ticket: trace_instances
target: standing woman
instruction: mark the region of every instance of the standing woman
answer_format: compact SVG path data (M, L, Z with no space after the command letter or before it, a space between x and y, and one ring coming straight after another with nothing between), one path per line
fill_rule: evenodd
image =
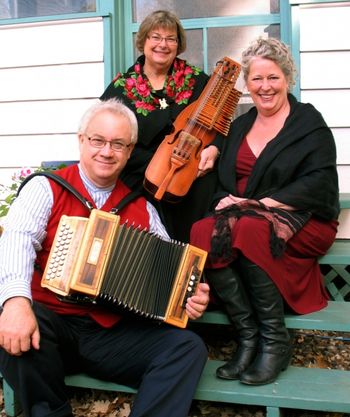
M208 76L198 68L177 57L186 50L186 41L185 32L177 16L170 12L160 10L152 13L145 18L141 24L136 39L136 47L143 53L126 73L118 73L100 98L104 100L114 97L120 98L137 116L139 131L138 141L123 173L123 180L131 189L142 189L145 171L153 155L166 135L172 132L174 120L184 108L198 98L208 80ZM186 197L179 203L174 204L152 201L157 207L171 237L184 242L188 242L190 228L193 223L203 217L209 208L215 188L217 176L213 168L219 153L218 147L210 145L202 151L199 168L200 176L194 183ZM220 144L219 138L213 142Z
M294 82L295 69L292 57L286 45L276 39L259 38L242 53L242 67L247 87L255 106L233 122L230 133L224 143L218 166L219 191L216 197L214 214L194 224L191 234L191 242L210 251L206 272L209 282L223 303L230 318L236 328L238 336L238 348L230 361L217 370L217 376L226 379L238 379L244 384L259 385L273 382L281 371L287 367L292 354L291 340L284 322L284 303L296 313L303 314L319 310L327 305L328 296L325 290L317 258L325 254L335 239L339 209L335 143L331 132L320 113L310 104L299 103L289 91Z

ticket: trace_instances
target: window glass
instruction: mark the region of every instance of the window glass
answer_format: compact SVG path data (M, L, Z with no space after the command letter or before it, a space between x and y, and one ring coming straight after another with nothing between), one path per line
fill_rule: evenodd
M240 58L243 50L247 48L250 43L259 36L268 37L274 37L280 39L280 25L259 26L245 26L213 28L208 28L208 48L207 52L208 60L208 74L212 74L219 60L226 56L240 63ZM188 43L188 49L181 55L190 62L203 68L203 48L198 48L202 41L200 31L186 31ZM242 71L234 87L243 93L234 116L236 117L246 112L253 104L251 99L245 87Z
M31 17L55 15L75 13L92 12L96 11L96 0L49 0L51 1L43 0L0 0L0 19L22 18Z
M187 60L192 65L197 66L202 69L204 68L204 64L203 47L200 46L203 45L203 32L199 28L195 30L186 30L186 42L187 44L186 51L180 55L180 57Z
M171 10L181 19L191 18L214 17L265 14L274 14L279 13L279 0L219 0L168 0L156 0L152 1L146 0L133 0L133 21L139 23L149 14L154 11L160 9Z
M269 25L267 26L240 26L232 27L210 28L208 30L208 72L212 72L215 67L217 62L222 58L226 56L234 60L239 62L242 51L248 47L251 42L260 36L267 37L273 37L280 38L280 25ZM240 77L237 83L237 85L243 82ZM243 86L239 85L237 88L241 90Z
M215 68L218 61L226 56L234 60L239 62L243 50L255 39L260 36L267 37L274 37L280 39L280 25L276 25L260 26L242 26L230 27L208 28L208 48L207 52L208 62L208 73L212 73ZM192 64L204 69L204 63L203 48L197 47L202 44L202 30L186 30L187 44L187 50L180 56L188 61ZM242 90L244 83L240 76L236 88Z

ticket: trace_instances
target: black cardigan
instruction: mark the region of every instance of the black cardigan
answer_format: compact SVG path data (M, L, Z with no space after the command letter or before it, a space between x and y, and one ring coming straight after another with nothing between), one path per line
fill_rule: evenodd
M304 104L297 101L295 97L289 93L290 113L282 129L273 140L269 142L257 160L250 177L243 197L254 199L271 198L304 211L309 211L316 217L326 220L336 219L339 213L339 201L338 180L336 164L336 149L334 139L331 131L327 126L321 114L310 104ZM222 152L218 167L220 184L218 192L215 197L215 201L228 194L237 195L235 164L238 150L242 141L251 128L257 116L257 111L254 107L233 122L228 137L224 140Z
M165 136L169 134L173 129L173 123L178 115L187 106L184 103L178 104L172 99L166 95L161 91L153 92L153 94L160 98L166 98L169 105L166 109L157 108L145 115L137 113L134 102L126 96L124 88L120 86L115 86L113 80L101 96L101 100L106 100L110 98L117 98L123 101L136 115L138 122L138 131L139 129L138 141L124 170L121 177L126 184L133 189L138 188L142 185L146 168L153 155ZM199 71L199 73L193 77L192 95L188 101L189 104L198 99L207 82L209 77L203 71ZM135 64L129 68L127 72L123 74L128 79L131 72L134 72L136 64L140 64L142 72L145 59L144 55L140 56ZM173 70L171 66L169 73ZM219 137L216 141L220 143Z

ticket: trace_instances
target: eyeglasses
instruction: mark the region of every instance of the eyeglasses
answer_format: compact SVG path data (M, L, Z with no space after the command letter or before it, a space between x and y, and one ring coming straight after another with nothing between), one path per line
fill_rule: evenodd
M157 44L161 43L164 39L167 45L173 46L177 44L178 43L178 39L175 37L163 37L157 34L153 34L153 35L148 36L148 38L152 43Z
M102 149L108 143L109 143L112 150L116 152L122 152L129 148L131 144L125 144L124 142L117 140L108 141L104 139L95 137L90 137L86 135L85 135L92 147L99 149Z

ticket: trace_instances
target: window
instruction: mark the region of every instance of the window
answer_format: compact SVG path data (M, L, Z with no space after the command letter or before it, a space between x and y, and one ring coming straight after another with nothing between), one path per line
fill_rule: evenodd
M1 0L0 7L0 19L5 19L22 18L43 16L56 15L75 13L92 12L96 11L96 0L49 0L51 1L43 0Z
M233 0L229 1L225 0L174 0L155 0L151 1L147 0L133 0L133 22L139 23L150 13L156 10L161 9L172 10L180 19L218 17L231 16L253 15L262 14L272 14L279 13L279 0Z

